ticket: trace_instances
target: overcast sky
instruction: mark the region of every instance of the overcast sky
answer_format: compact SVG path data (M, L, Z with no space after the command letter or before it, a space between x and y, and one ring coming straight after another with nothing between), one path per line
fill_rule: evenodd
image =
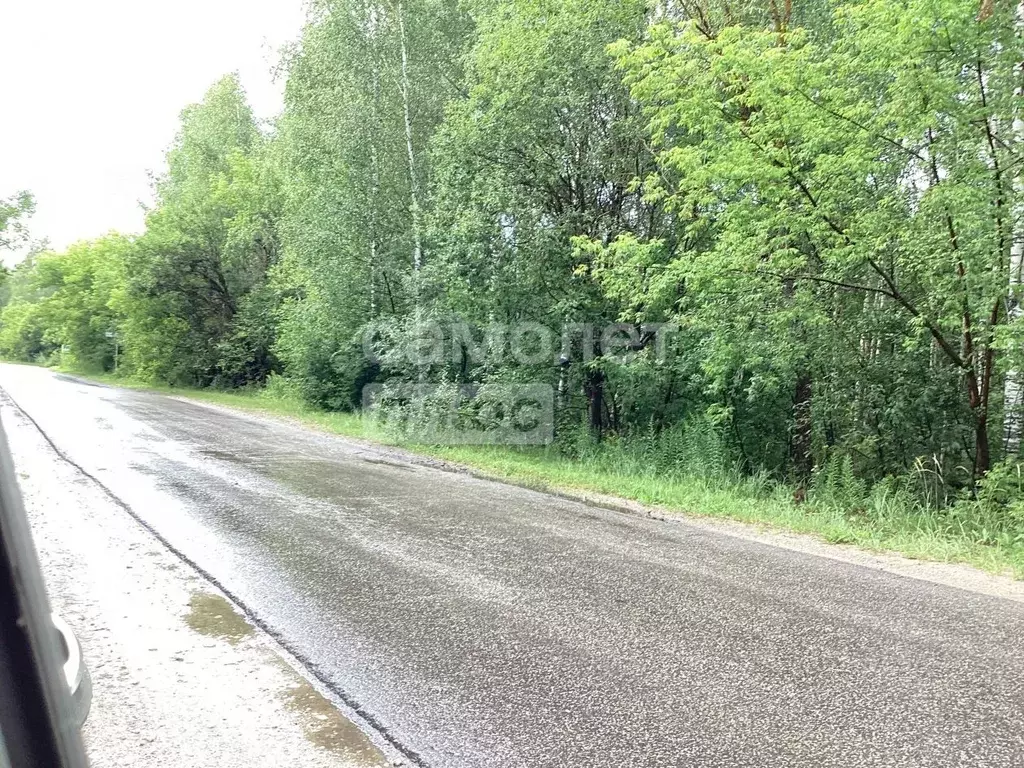
M200 99L211 83L230 71L238 71L258 117L270 117L280 109L282 86L271 74L280 46L298 37L303 20L301 0L0 0L0 71L4 90L0 120L0 198L24 188L36 195L37 213L30 223L31 234L61 248L78 239L94 237L114 229L126 232L140 231L143 222L138 200L151 199L147 171L160 169L164 152L173 138L181 108Z

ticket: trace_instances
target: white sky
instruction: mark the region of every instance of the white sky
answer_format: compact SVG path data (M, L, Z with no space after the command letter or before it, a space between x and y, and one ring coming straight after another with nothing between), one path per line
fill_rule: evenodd
M283 86L271 74L280 46L299 37L303 18L303 0L0 0L0 75L3 91L0 116L0 198L26 188L36 196L37 212L29 224L32 238L48 238L56 249L113 230L138 232L144 224L139 200L150 201L148 171L160 169L182 108L201 99L206 89L222 75L237 70L257 116L268 118L280 110Z

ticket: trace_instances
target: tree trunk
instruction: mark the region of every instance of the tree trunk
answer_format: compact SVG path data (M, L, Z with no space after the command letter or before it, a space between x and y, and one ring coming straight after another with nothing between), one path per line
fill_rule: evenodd
M588 401L588 419L591 431L599 441L603 435L604 385L604 373L599 370L589 371L586 377L586 393Z
M987 473L991 466L991 462L987 418L982 417L977 419L975 430L975 450L976 454L975 465L975 476L980 478Z
M1009 456L1016 456L1020 454L1022 434L1024 426L1024 381L1020 371L1015 368L1007 371L1004 386L1004 411L1003 432L1005 453ZM1017 294L1022 282L1022 267L1024 263L1024 234L1015 223L1011 228L1011 241L1007 311L1007 324L1015 323L1024 315ZM1024 139L1024 119L1017 113L1012 122L1012 135L1018 141ZM1024 3L1018 3L1016 11L1018 34L1024 24ZM1017 192L1021 191L1020 173L1015 173L1011 182ZM1014 93L1019 99L1024 93L1024 88L1019 84ZM1018 221L1021 211L1015 206L1013 221ZM987 15L984 2L981 15ZM991 3L987 12L991 14Z
M812 441L813 429L811 410L812 388L812 380L808 371L801 371L798 375L794 392L793 417L793 427L790 456L791 464L799 482L803 484L810 475L813 468Z
M987 473L991 466L991 460L988 429L988 416L989 392L983 381L980 385L977 373L972 370L967 373L965 382L968 394L968 402L975 419L975 444L974 479L979 479ZM992 358L989 354L985 359L989 367L992 363Z
M1019 456L1021 448L1022 427L1024 427L1024 385L1020 371L1015 369L1007 371L1004 386L1004 420L1003 427L1004 449L1007 456ZM1022 314L1021 308L1014 302L1011 306L1008 315L1008 322L1013 322L1019 320Z
M1005 453L1010 456L1016 456L1020 454L1022 433L1024 429L1024 381L1019 370L1014 368L1007 371L1004 384L1004 417L1003 428ZM1009 279L1007 309L1007 323L1011 324L1020 320L1024 312L1021 307L1017 294L1022 282L1022 266L1024 266L1024 233L1014 230L1009 263ZM1014 121L1016 133L1020 122L1019 119Z
M377 209L380 197L380 179L379 162L376 141L377 137L373 135L370 139L371 182L370 221L369 287L370 301L370 318L375 319L378 314L378 304L377 291L379 255L378 250L379 228ZM378 112L378 105L380 98L380 73L376 53L374 53L373 64L373 89L374 95L372 111L372 124L374 132L380 131L380 122Z
M415 163L415 158L411 120L410 94L411 90L408 68L408 52L402 5L400 1L397 5L397 18L400 36L403 112L410 181L411 212L414 243L413 262L415 284L418 291L418 277L422 264L422 244L420 228L420 209L418 179Z

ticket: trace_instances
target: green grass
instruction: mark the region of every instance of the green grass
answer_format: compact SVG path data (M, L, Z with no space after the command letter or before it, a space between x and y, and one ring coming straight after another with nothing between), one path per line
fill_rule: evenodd
M795 504L790 488L758 478L655 470L625 454L624 449L602 449L573 460L551 447L419 445L383 433L358 414L327 412L311 408L290 394L266 390L216 391L154 386L103 375L85 374L86 378L120 386L149 390L294 421L319 430L406 449L467 467L477 474L534 488L566 493L596 493L656 506L667 512L738 521L763 528L809 534L832 543L851 544L867 550L896 552L915 559L967 563L988 571L1007 574L1024 580L1024 542L986 542L950 525L948 513L924 510L895 495L875 492L856 513L848 513L838 504Z

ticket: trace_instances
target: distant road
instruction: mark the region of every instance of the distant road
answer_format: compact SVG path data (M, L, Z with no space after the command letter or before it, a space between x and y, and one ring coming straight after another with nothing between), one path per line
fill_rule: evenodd
M1024 605L709 531L691 524L648 520L404 461L399 456L297 427L156 395L89 384L37 368L0 364L0 389L32 418L58 450L214 580L407 755L409 763L441 768L553 768L838 766L1024 767Z

